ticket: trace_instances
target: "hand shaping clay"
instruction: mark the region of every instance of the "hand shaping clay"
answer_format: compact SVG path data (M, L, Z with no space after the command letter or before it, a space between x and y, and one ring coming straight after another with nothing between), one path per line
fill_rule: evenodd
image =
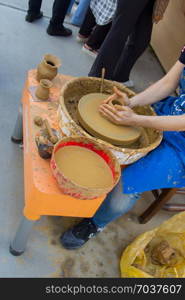
M141 134L141 128L137 128L135 127L118 125L114 124L102 116L99 112L99 106L104 100L108 98L108 95L99 93L93 93L83 96L80 100L78 106L78 119L83 128L84 128L92 135L98 138L100 138L114 145L118 145L122 146L131 144L135 142L139 138Z
M123 99L119 98L115 100L110 100L108 103L110 106L115 107L115 105L117 105L121 106L125 104Z
M55 160L59 169L64 176L80 186L90 188L105 188L113 186L113 177L112 172L107 164L101 156L90 150L86 148L78 146L65 146L58 150L55 154Z

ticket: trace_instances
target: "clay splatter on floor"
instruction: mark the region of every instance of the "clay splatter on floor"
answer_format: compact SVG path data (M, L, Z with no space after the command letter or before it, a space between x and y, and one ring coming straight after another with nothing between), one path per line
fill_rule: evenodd
M157 224L154 217L151 222L144 225L138 224L137 217L150 203L153 200L150 194L147 194L147 199L141 199L131 212L120 218L114 222L108 225L106 229L96 237L92 239L83 247L77 250L67 250L62 247L59 241L60 235L70 227L82 220L79 218L53 217L47 217L39 224L35 226L35 229L39 231L43 235L44 235L48 245L50 255L49 255L48 260L55 271L50 274L46 274L46 277L50 277L69 278L73 277L77 278L86 277L120 277L119 263L121 255L125 247L136 237L140 234L155 227L169 217L168 213L162 211L157 214Z

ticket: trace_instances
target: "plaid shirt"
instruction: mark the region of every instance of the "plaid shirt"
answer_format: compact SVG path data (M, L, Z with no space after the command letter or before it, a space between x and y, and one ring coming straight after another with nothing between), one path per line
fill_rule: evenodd
M90 5L90 7L92 11L94 16L95 16L96 22L99 25L105 25L111 22L113 18L116 11L117 5L117 0L91 0ZM169 0L156 0L154 6L153 17L153 21L157 23L159 21L162 19L166 9L169 3Z
M90 7L96 20L96 23L99 25L105 25L111 22L113 18L116 11L117 5L117 0L91 0L90 5Z

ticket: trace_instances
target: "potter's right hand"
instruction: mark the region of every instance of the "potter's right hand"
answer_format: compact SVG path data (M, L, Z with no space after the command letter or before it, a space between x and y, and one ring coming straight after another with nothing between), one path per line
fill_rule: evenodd
M113 107L109 105L105 104L102 104L99 109L100 114L107 119L113 123L119 125L126 125L135 126L137 123L138 116L130 107L126 106L120 106L120 105Z
M122 103L123 101L125 107L126 106L130 106L130 101L127 95L119 90L118 88L114 86L113 88L114 92L114 94L113 94L106 99L104 101L102 104L107 104L111 101L120 99Z

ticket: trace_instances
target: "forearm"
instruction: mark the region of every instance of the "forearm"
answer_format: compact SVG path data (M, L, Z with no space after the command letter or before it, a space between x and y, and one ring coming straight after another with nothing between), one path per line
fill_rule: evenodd
M185 115L175 116L152 116L136 115L135 118L135 120L133 120L133 125L135 126L139 126L147 128L151 128L156 129L162 131L185 131Z
M169 73L160 80L145 90L132 98L131 97L130 105L129 105L131 108L137 106L150 105L159 101L165 98L173 93L176 89L178 85L184 66L184 64L183 64L178 61L174 66L169 72Z
M161 79L161 80L154 84L144 91L135 96L131 99L130 104L129 106L132 108L136 106L139 106L150 105L159 101L165 98L171 94L173 92L171 88L168 84L163 83L163 79Z

